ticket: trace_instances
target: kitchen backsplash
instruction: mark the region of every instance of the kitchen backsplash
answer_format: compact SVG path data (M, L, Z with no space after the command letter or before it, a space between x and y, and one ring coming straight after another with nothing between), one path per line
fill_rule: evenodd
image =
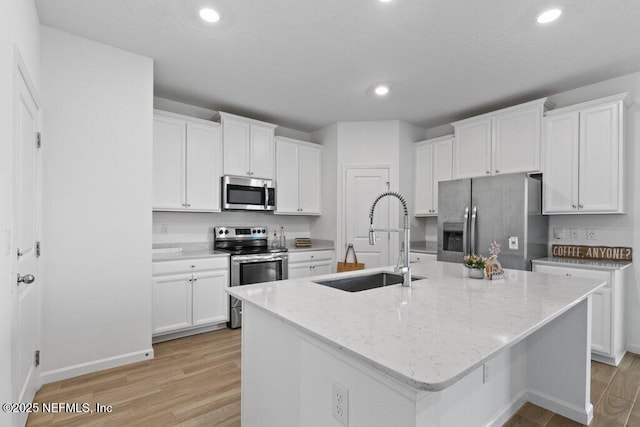
M267 226L271 237L275 231L279 232L282 225L287 239L293 239L297 237L310 237L310 217L300 216L287 216L262 213L242 212L200 213L164 212L153 212L153 244L179 243L186 242L213 242L213 227L220 226L242 226L263 225Z

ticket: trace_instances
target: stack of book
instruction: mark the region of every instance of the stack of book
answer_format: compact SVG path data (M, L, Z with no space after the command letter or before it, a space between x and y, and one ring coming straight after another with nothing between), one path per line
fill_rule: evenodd
M311 239L309 238L295 238L295 247L299 248L302 247L311 247L312 245Z

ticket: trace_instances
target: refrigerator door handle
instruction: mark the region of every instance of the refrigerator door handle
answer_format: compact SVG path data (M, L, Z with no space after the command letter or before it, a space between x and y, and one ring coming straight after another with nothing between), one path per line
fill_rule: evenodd
M476 244L475 240L476 234L476 228L477 210L477 206L474 206L472 211L471 226L471 240L470 238L471 244L471 253L476 253Z
M463 234L462 238L463 242L463 255L467 255L468 253L467 247L468 242L468 238L467 234L468 230L469 223L468 225L469 215L469 206L465 207L464 219Z

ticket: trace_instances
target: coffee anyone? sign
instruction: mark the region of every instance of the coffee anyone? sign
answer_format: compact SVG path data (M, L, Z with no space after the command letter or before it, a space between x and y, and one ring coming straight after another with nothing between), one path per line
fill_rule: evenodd
M573 245L552 245L552 256L557 257L561 257L583 259L621 261L632 261L632 248L628 247L589 246Z

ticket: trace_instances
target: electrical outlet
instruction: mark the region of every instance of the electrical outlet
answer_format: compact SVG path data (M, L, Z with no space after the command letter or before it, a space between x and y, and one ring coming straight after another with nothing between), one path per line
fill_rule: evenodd
M518 237L516 236L510 236L508 240L510 250L518 250L519 248Z
M486 362L484 365L483 363L483 384L485 384L489 379L489 366Z
M579 233L579 229L577 228L570 228L570 238L573 240L577 240L578 238Z
M556 239L561 240L565 238L565 232L563 227L554 227L553 230L553 235L554 239Z
M586 232L586 236L587 240L595 240L596 238L596 229L594 228L587 228Z
M348 389L344 386L337 382L338 381L332 380L332 413L333 417L337 420L344 426L348 426Z
M162 224L162 234L165 235L169 233L169 225L167 224Z

